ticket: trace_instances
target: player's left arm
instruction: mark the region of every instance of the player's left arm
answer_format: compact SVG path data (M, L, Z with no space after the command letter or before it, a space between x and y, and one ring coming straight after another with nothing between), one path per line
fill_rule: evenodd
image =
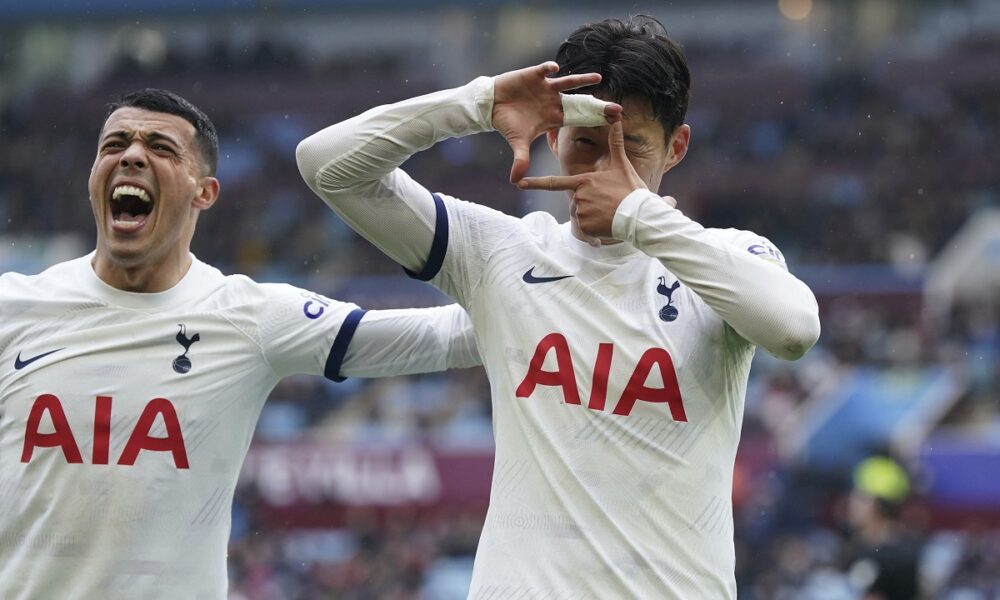
M820 331L817 302L811 290L787 270L782 255L765 239L749 234L733 237L703 227L666 202L663 198L647 190L637 190L625 198L616 211L611 232L614 237L631 243L647 254L658 259L684 284L697 294L741 336L779 358L793 361L803 356L817 341Z
M518 185L524 189L572 190L577 207L576 214L581 230L587 235L629 242L648 255L658 259L685 285L696 293L740 335L778 358L796 361L817 342L820 330L817 301L808 286L788 272L780 253L759 252L753 243L743 247L692 220L674 207L676 203L650 191L631 165L625 151L622 126L619 120L609 127L610 165L601 171L568 176L525 178Z
M438 371L447 369L477 366L481 364L471 319L458 303L445 306L414 309L373 310L366 312L360 321L347 349L339 374L345 377L376 377Z

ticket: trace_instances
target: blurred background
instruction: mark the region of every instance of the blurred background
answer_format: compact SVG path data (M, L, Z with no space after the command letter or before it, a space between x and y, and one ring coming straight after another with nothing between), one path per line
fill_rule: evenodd
M992 0L710 0L630 2L446 0L0 0L0 268L28 273L91 251L95 234L85 187L107 101L121 92L144 87L171 88L206 110L220 129L222 198L201 220L193 251L225 272L291 283L372 308L432 305L449 301L432 288L414 281L340 222L300 181L293 148L306 134L374 106L550 59L561 39L582 22L643 12L659 17L685 49L693 72L691 152L662 184L684 212L707 226L748 228L772 239L819 298L824 332L818 345L799 363L782 363L759 351L752 373L733 491L740 599L1000 598L1000 99L1000 3ZM236 494L229 561L232 599L318 598L446 600L464 598L488 499L493 453L488 387L481 368L438 375L340 383L305 377L285 379L265 406ZM506 184L511 154L499 135L482 135L438 144L404 166L428 187L514 213L543 209L565 215L562 196L527 195ZM556 166L540 144L533 155L536 173L555 172Z

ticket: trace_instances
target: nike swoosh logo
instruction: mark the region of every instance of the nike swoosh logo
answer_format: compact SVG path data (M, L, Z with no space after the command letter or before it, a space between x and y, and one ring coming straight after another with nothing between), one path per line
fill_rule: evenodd
M15 360L14 366L15 370L19 370L29 365L38 360L65 349L65 347L43 353L27 359L23 360L22 361L20 351Z
M534 266L523 274L522 278L525 283L532 284L546 283L558 281L564 279L573 277L573 275L551 276L537 276L533 275Z

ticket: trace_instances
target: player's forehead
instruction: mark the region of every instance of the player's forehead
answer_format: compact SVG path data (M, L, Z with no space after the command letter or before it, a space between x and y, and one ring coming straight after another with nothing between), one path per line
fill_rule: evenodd
M168 113L159 112L137 107L128 106L119 108L109 115L102 128L101 138L117 135L148 137L157 134L169 137L180 143L189 143L195 135L195 129L193 125L182 117Z

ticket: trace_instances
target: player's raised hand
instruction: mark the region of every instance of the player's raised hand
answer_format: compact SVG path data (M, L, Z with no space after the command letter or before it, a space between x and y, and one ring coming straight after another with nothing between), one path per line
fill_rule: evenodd
M598 73L580 74L551 79L546 76L559 70L555 62L550 61L539 65L505 73L495 78L492 120L494 128L504 136L515 154L510 176L511 184L520 181L528 171L530 144L545 131L568 124L587 126L598 126L618 118L621 113L621 105L598 100L590 96L580 94L563 96L561 92L599 83L602 76Z
M649 189L634 168L626 155L622 123L620 119L609 125L609 150L607 159L599 170L575 175L531 177L522 178L518 185L523 190L564 190L572 192L576 218L581 231L588 236L603 238L611 238L611 226L616 211L622 200L636 189Z

